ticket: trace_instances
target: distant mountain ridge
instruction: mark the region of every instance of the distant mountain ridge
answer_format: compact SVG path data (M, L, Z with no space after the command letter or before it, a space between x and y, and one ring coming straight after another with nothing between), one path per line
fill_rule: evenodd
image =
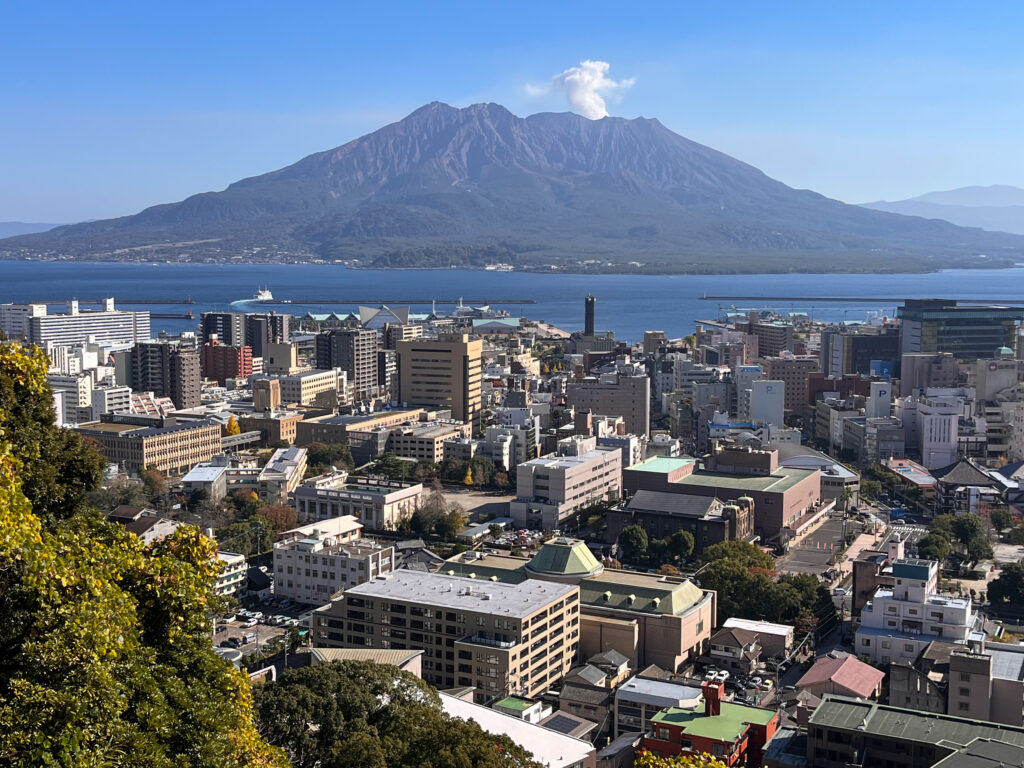
M434 101L395 123L329 151L313 154L286 168L235 182L221 192L207 192L121 218L59 227L49 232L0 240L0 252L15 256L41 253L91 258L244 260L355 259L363 266L425 267L478 266L498 260L529 269L553 264L572 269L636 269L670 272L855 271L917 271L952 266L1006 265L1024 257L1024 238L866 210L781 184L749 165L671 132L655 119L609 117L594 121L569 113L542 113L521 119L497 104L479 104L459 109Z
M47 231L59 225L52 223L22 222L18 221L0 221L0 238L4 238L13 236L38 233Z
M879 201L862 204L866 208L906 215L947 221L954 224L1016 234L1024 234L1024 189L1007 185L971 186L951 190L932 192L902 201Z

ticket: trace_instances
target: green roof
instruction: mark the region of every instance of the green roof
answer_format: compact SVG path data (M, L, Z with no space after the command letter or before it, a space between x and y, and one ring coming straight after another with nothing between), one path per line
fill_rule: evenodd
M583 578L600 573L604 568L583 541L573 539L561 538L546 542L539 551L525 566L527 570L534 573Z
M703 701L694 710L671 707L651 717L652 724L663 724L681 726L686 734L724 742L733 742L741 737L749 724L767 725L777 715L776 711L724 702L720 703L721 713L717 716L706 716L705 705Z
M658 576L631 572L606 570L598 576L579 581L581 604L600 608L605 607L640 612L670 615L680 615L704 599L704 592L690 581L661 581Z
M517 711L524 711L533 705L533 702L514 696L509 696L497 702L492 706Z
M655 457L646 460L636 465L628 468L631 471L638 471L662 473L670 473L677 469L694 463L696 459L684 457Z
M726 488L741 491L770 492L782 492L792 487L818 471L817 469L800 469L780 467L771 475L749 475L703 471L692 474L674 483L675 487L688 485L706 487Z

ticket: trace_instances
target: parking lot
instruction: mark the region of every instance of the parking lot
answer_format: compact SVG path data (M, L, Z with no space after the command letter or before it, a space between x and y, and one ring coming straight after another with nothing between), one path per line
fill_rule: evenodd
M237 613L217 618L212 644L219 647L234 647L224 645L237 637L237 650L246 655L253 653L273 640L282 636L290 629L297 626L300 630L306 627L305 619L309 611L307 607L296 605L285 609L262 605L250 611L265 614L250 626L245 626L253 620L245 615L245 611L241 610ZM284 617L296 623L292 624L275 624L268 623L274 615ZM226 620L229 616L234 618ZM250 638L248 643L245 638Z
M502 494L486 491L473 490L472 488L459 488L446 486L443 491L446 501L450 503L457 503L468 513L471 523L480 522L482 516L489 514L495 517L503 517L508 515L509 509L509 502L515 499L514 495Z
M841 518L830 518L798 544L792 547L788 553L777 560L778 571L789 573L808 573L820 575L830 568L829 560L834 552L842 550L845 545L842 539L844 524ZM860 525L855 522L847 521L847 531L859 531Z

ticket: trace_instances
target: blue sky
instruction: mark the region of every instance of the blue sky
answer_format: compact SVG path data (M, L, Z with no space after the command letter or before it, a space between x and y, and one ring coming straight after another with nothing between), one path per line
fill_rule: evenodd
M611 79L636 79L608 102L611 115L656 117L673 130L751 163L784 182L851 202L899 198L970 184L1024 184L1024 153L1020 149L1024 112L1024 4L1016 3L617 3L242 3L6 3L0 16L0 220L62 222L127 214L289 164L308 154L339 145L438 99L461 107L479 101L497 101L518 114L569 109L561 91L536 92L554 76L586 59L607 61Z

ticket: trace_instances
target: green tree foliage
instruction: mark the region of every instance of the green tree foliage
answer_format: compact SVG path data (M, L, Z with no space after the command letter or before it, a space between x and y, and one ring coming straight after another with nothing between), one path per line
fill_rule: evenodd
M221 548L246 556L245 557L270 551L273 545L273 527L269 521L261 515L256 514L241 520L231 523L220 528L216 532L216 539Z
M540 768L528 752L505 737L485 733L478 725L446 716L441 708L438 694L420 679L393 666L348 661L289 670L275 683L269 683L256 690L256 703L260 731L270 743L282 747L295 768L387 768L391 766L415 766L421 768Z
M737 561L748 567L762 568L772 570L774 569L774 559L752 543L739 540L729 540L718 543L706 548L703 555L704 561L708 563L723 559L728 559Z
M973 514L967 514L955 517L952 523L952 531L955 538L964 548L968 547L970 543L979 536L984 537L982 522L978 516Z
M694 549L695 543L693 535L689 532L684 530L677 530L667 539L668 552L674 558L680 560L686 560L692 553Z
M993 606L1009 606L1016 609L1024 609L1024 563L1006 563L1001 566L1000 575L988 585L988 597Z
M619 536L618 542L623 552L623 558L631 562L647 551L650 543L649 536L642 526L634 524L624 527Z
M991 510L990 515L990 520L995 531L1002 531L1010 527L1013 522L1013 516L1009 510L1004 507L996 507Z
M968 543L966 547L967 554L970 560L975 561L987 560L992 558L994 554L993 548L984 534L979 533L972 538Z
M348 445L337 443L326 444L319 442L315 442L306 446L307 454L307 475L312 476L324 473L333 466L337 468L351 471L356 466Z
M937 533L944 536L948 541L952 542L955 538L954 529L954 523L956 519L954 515L946 513L934 517L929 525L930 532Z
M949 557L952 548L948 539L940 533L934 532L930 532L918 542L918 555L923 558L937 561L941 564Z
M47 521L66 519L88 507L88 494L99 486L105 462L100 454L86 445L78 435L70 430L54 428L55 416L52 398L47 395L25 396L27 381L15 377L10 366L6 365L0 372L0 400L5 416L5 439L10 445L10 453L15 456L31 457L32 461L25 461L18 471L22 491L32 504L34 514ZM48 364L41 351L28 355L12 344L2 344L4 351L0 365L13 358L15 349L35 366Z
M457 505L452 505L437 522L434 529L435 533L446 540L454 540L465 527L468 518L464 511Z
M860 484L861 495L868 499L875 499L882 493L882 485L878 480L863 479Z
M399 481L405 480L409 477L413 470L413 463L401 459L391 452L386 452L378 457L369 467L368 472L375 475L382 475L390 480Z
M1019 546L1024 544L1024 523L1018 523L1011 528L1008 535L1008 539L1010 543Z
M0 477L0 684L0 764L60 766L151 766L161 768L285 766L283 754L266 746L254 729L248 680L212 652L206 615L213 603L212 583L218 569L212 543L190 527L180 529L170 538L148 547L123 528L80 508L99 475L69 468L68 488L62 487L64 468L79 461L90 466L101 466L74 433L53 427L45 357L8 344L0 347ZM51 485L56 499L35 508L22 483L25 477L41 478L34 468L56 443L68 449L65 457L52 457L59 469L34 488ZM30 443L15 433L24 428L34 436Z

